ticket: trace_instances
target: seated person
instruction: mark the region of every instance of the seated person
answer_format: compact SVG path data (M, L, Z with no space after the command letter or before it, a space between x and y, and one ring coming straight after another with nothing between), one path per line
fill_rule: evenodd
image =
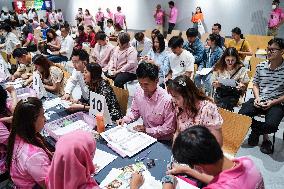
M202 189L215 189L220 188L239 189L241 185L241 189L264 189L264 184L262 175L251 159L247 157L241 157L230 160L224 156L221 147L216 139L209 130L209 129L203 126L194 126L187 129L179 134L174 142L172 150L174 159L179 163L189 165L187 166L181 165L174 163L171 169L167 171L167 176L162 179L164 189L174 189L174 177L171 175L185 174L190 175L202 182L208 184Z
M165 45L164 36L160 33L156 35L153 40L153 46L148 55L142 58L141 60L147 62L147 63L151 63L157 65L159 68L159 85L164 88L165 87L164 83L166 82L165 79L167 75L168 75L170 70L170 66L169 57L170 53L165 50Z
M112 44L108 42L106 38L107 38L106 34L103 32L98 32L96 35L96 40L97 42L91 56L92 56L92 59L102 67L103 72L106 72L108 64L113 54L114 48L115 48Z
M78 34L75 40L75 48L80 49L82 48L82 44L85 42L88 42L88 34L84 32L84 26L79 26L78 29Z
M81 49L77 50L78 49L74 49L72 54L72 58L71 58L74 68L74 69L70 78L68 79L64 90L65 92L64 96L62 98L66 100L72 100L72 93L76 85L78 85L79 86L82 93L82 99L88 100L89 98L89 92L88 87L84 81L83 73L84 71L85 65L89 63L89 55L85 50Z
M222 49L225 48L225 38L220 35L221 29L221 24L217 23L215 23L214 25L213 23L212 30L212 34L216 34L221 36L221 47Z
M183 49L182 47L183 43L183 39L181 37L175 36L171 38L169 42L169 47L171 48L172 52L170 55L169 59L170 61L170 70L171 70L167 77L167 81L169 79L174 79L178 76L182 75L186 75L192 79L193 79L194 71L194 65L195 59L193 55L188 51Z
M34 65L32 61L33 56L35 55L30 52L27 52L27 50L23 48L18 48L13 51L13 56L17 61L19 64L16 72L11 76L11 80L14 80L18 78L21 78L26 80L24 84L24 86L26 86L32 81L32 77L34 69Z
M92 161L95 154L96 147L96 143L92 135L86 131L82 131L78 130L60 137L60 138L56 144L56 150L54 154L48 175L46 179L46 184L49 189L78 188L86 189L97 188L98 186L92 175L95 173L96 169Z
M24 40L23 41L23 47L26 47L26 50L29 52L36 52L37 50L37 40L36 40L34 35L33 34L33 30L30 31L28 27L26 27L28 26L24 27L22 31L23 33Z
M87 27L87 42L91 43L90 44L90 47L93 48L95 47L96 41L96 34L94 28L93 30L93 26L89 25Z
M176 119L173 106L171 100L171 98L167 91L158 86L158 75L159 71L158 66L148 63L140 63L136 72L140 86L136 91L131 107L131 111L122 119L117 121L118 125L124 125L124 123L129 123L138 120L141 116L143 120L143 125L137 125L134 130L147 133L149 135L160 140L171 140L174 132L176 128Z
M207 40L207 44L209 48L204 51L203 59L201 63L199 65L198 70L202 70L204 68L213 68L222 55L223 54L223 50L221 47L221 38L219 35L215 34L210 34ZM206 75L202 75L196 74L195 79L195 85L199 88L205 88L205 91L208 96L212 96L212 82L211 80L212 76L212 72L211 72Z
M33 57L33 62L35 66L35 68L39 73L41 76L42 82L45 89L50 92L60 96L64 95L64 86L65 82L64 77L64 73L61 68L57 67L54 63L48 60L45 56L38 54Z
M40 133L44 125L45 121L44 112L43 108L42 103L38 98L32 97L27 98L27 99L19 101L15 109L13 116L12 127L7 149L7 168L10 172L11 179L17 188L24 188L45 187L45 179L48 173L51 162L52 157L52 153Z
M6 23L3 23L0 27L0 34L1 32L3 37L4 35L5 39L5 43L1 44L0 45L0 49L4 49L8 55L9 56L11 55L14 50L15 49L20 47L21 45L21 43L18 38L12 31L12 29L10 25Z
M227 48L224 53L220 60L218 61L213 70L212 79L212 84L215 89L214 100L217 106L228 110L233 111L233 109L238 103L246 91L249 82L249 78L247 72L247 70L244 65L240 60L237 50L234 48ZM237 86L235 87L226 86L220 83L218 79L235 79Z
M240 114L247 115L253 117L259 114L265 114L265 122L260 122L253 119L251 127L252 131L248 139L248 144L251 146L257 146L259 141L259 136L264 134L264 139L260 148L261 152L268 154L272 153L272 144L268 137L267 133L268 134L276 132L280 123L284 116L284 108L283 104L284 100L284 62L283 58L284 50L284 39L278 38L274 38L268 42L267 55L268 61L263 62L257 65L255 75L253 81L253 86L254 98L251 99L243 104L239 112Z
M232 29L232 38L230 41L229 40L228 47L232 47L236 48L242 61L244 60L246 56L252 56L253 54L249 44L248 41L243 38L243 35L240 28L236 27L237 28Z
M83 76L84 74L84 80L85 82L88 86L90 91L91 91L104 96L105 97L108 108L112 121L115 121L122 118L122 114L121 109L114 92L108 81L103 79L102 76L102 69L100 65L96 63L90 63L85 66ZM85 111L90 109L89 104L90 104L90 100L89 100L85 103L88 105L82 104L72 104L69 109L70 110L83 110Z
M41 36L43 40L46 40L47 38L47 32L49 29L48 25L47 25L43 19L40 19L40 26L42 34L42 36Z
M48 57L49 60L55 63L59 63L63 61L68 61L70 58L72 53L74 42L71 36L70 34L69 36L69 26L65 25L62 25L60 29L62 38L61 45L61 47L59 51L54 51L51 56L50 54Z
M169 80L167 84L167 88L172 97L173 102L175 106L177 117L177 128L175 132L175 137L182 131L197 124L202 125L208 128L216 138L222 147L222 134L221 127L223 120L220 114L219 114L217 106L213 103L211 99L204 94L200 89L198 89L190 78L186 76L179 76L173 80Z
M61 41L60 36L57 35L54 29L49 29L47 32L47 41L46 46L47 44L46 48L50 50L52 52L53 52L57 51L61 49Z
M115 31L113 25L113 20L112 19L108 19L107 22L107 24L104 30L104 31L108 38L109 37L113 35Z
M137 62L137 52L134 47L131 46L129 42L130 41L130 37L128 33L123 32L118 35L118 46L114 50L114 51L107 68L108 70L107 76L114 80L114 85L120 88L123 88L125 83L132 81L136 79L136 74L135 74L137 67L138 63Z
M136 49L138 53L138 57L142 57L148 54L151 49L152 49L152 45L153 45L151 40L147 37L145 36L143 32L137 32L139 33L135 33L134 38L130 43L132 47L133 46Z
M109 38L110 41L115 41L116 42L118 38L118 36L119 34L124 32L124 31L120 24L118 23L117 22L114 26L115 31L114 32Z
M183 48L190 52L194 57L195 58L195 62L193 62L199 66L202 62L203 60L203 56L204 54L205 48L203 44L199 38L198 37L198 30L195 28L189 28L186 32L186 34L188 41L183 44Z

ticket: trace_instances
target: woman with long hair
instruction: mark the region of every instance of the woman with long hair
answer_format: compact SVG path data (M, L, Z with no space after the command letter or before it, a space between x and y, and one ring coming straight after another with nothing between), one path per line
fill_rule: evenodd
M55 94L62 95L64 94L64 86L65 82L64 77L64 72L52 62L48 60L45 56L38 54L33 57L33 62L35 66L35 68L40 74L42 78L41 78L45 89Z
M177 113L177 129L175 133L174 138L182 131L194 125L203 125L209 129L216 138L222 146L222 138L221 127L223 120L221 116L218 111L217 107L212 100L203 93L202 90L198 89L193 82L189 77L183 75L177 77L173 80L169 80L167 84L167 88L170 94L172 95L174 104L175 104Z
M85 13L83 17L84 19L84 25L86 26L91 25L91 26L95 25L95 21L93 17L90 13L88 9L85 9Z
M95 47L96 41L96 36L95 38L96 34L95 31L93 27L94 26L88 25L86 29L88 30L86 30L87 32L87 42L88 42L90 43L90 47L93 48Z
M60 50L61 46L61 42L60 38L56 33L54 29L50 29L48 30L47 31L47 49L48 49L52 52Z
M212 84L215 89L214 100L218 106L232 111L239 101L240 97L245 93L249 80L248 74L246 69L244 65L241 61L238 52L235 48L227 48L220 59L216 64L213 71L212 80ZM221 81L225 79L234 79L236 83L236 86L224 86Z
M197 29L198 29L198 22L203 22L204 20L204 16L202 12L201 7L196 7L196 11L194 14L192 11L192 17L191 22L193 23L193 27Z
M40 133L44 125L45 121L44 112L43 108L42 103L38 98L33 97L29 97L29 98L19 101L15 109L13 116L11 133L8 140L7 161L7 168L9 171L11 178L13 182L17 188L32 188L38 186L38 185L44 187L45 185L45 179L49 169L51 162L52 157L52 153L44 139Z

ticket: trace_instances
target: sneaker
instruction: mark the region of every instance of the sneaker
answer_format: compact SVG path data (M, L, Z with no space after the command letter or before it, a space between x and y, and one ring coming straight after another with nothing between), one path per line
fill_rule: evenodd
M259 135L254 132L250 132L252 133L249 135L248 141L248 145L253 146L257 146L259 142Z
M267 154L272 154L272 142L269 140L264 140L261 145L260 150L262 153Z

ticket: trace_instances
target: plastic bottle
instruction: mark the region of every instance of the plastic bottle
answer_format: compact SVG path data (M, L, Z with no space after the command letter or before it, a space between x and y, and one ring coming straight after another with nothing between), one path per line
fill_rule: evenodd
M104 132L105 130L104 118L102 114L97 114L99 115L96 115L97 128L97 132L100 133Z

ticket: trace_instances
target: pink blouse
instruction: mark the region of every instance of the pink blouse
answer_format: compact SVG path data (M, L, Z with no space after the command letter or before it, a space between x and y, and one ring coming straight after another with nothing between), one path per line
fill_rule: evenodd
M178 123L178 128L180 131L184 131L186 129L195 125L202 125L206 127L210 130L214 129L218 129L222 126L223 120L220 114L219 114L217 106L213 103L209 101L205 100L200 102L198 108L199 110L197 114L194 119L190 114L190 113L183 112L179 115L177 119Z
M6 160L7 150L7 146L9 134L9 132L6 126L1 122L0 123L0 174L2 174L6 172Z
M91 25L92 27L94 22L95 24L95 21L92 15L84 15L84 25L86 26Z
M14 146L12 163L10 169L10 174L13 181L17 188L32 188L37 184L35 183L44 182L48 172L51 163L48 156L44 150L38 147L28 143L18 136L17 135Z

